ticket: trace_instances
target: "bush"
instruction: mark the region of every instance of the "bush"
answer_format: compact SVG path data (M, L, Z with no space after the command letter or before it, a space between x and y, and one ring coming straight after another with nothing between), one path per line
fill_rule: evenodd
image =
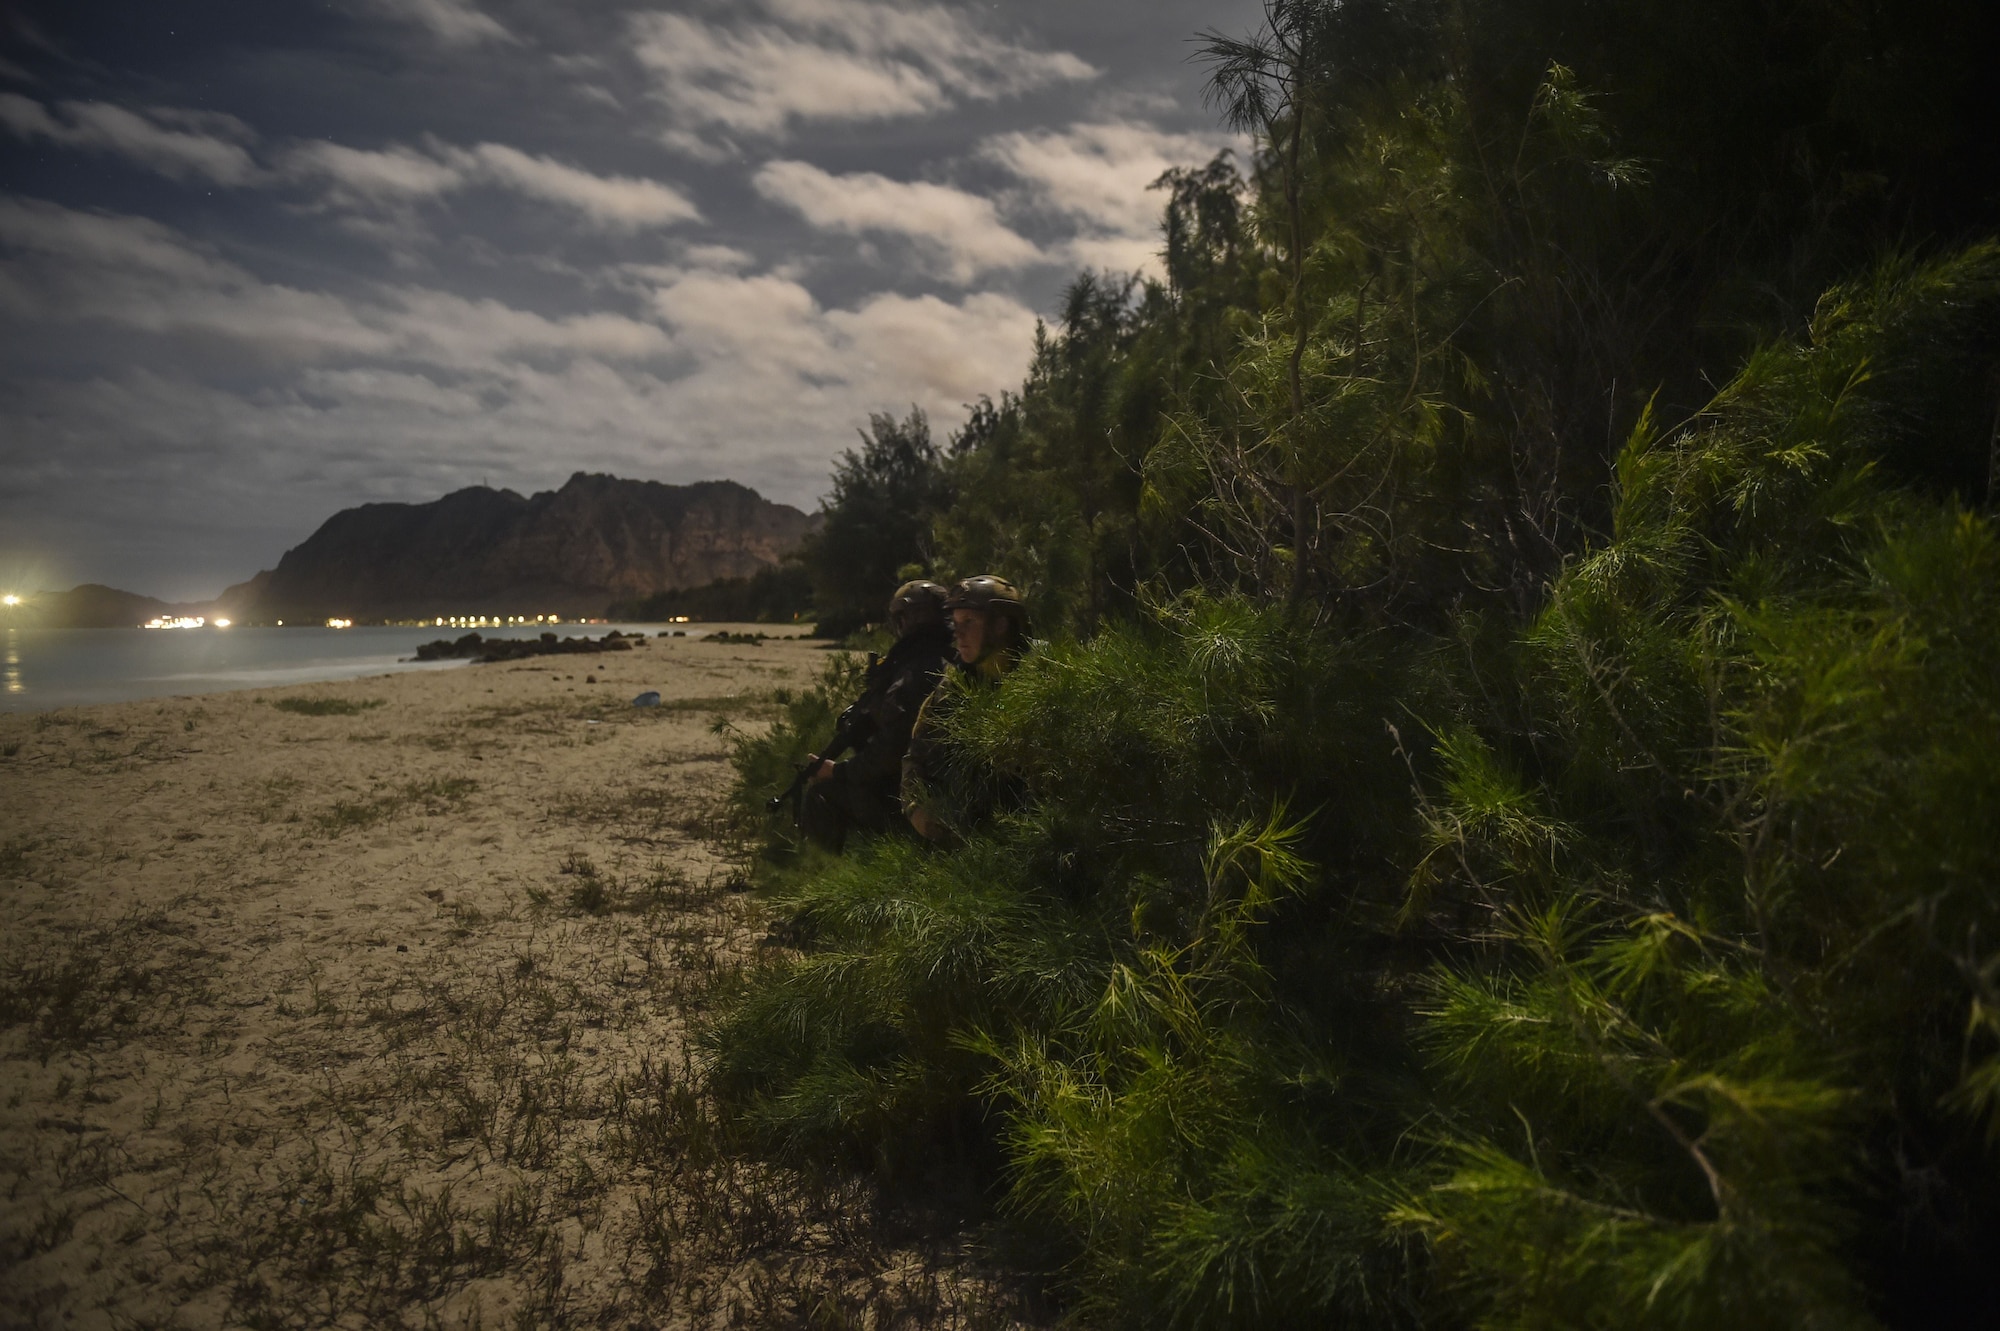
M1419 878L1431 911L1483 917L1477 955L1439 966L1422 1013L1453 1125L1439 1140L1452 1166L1396 1214L1435 1245L1478 1305L1529 1311L1571 1324L1783 1326L1854 1321L1887 1296L1941 1315L1975 1277L1949 1253L1996 1233L1991 1156L1997 1073L1983 978L2000 969L1978 940L2000 926L1992 816L2000 801L2000 564L1990 521L1885 483L1913 424L1939 405L1936 378L1983 355L1979 328L2000 303L2000 249L1985 246L1931 265L1896 264L1823 302L1809 345L1761 351L1689 431L1663 442L1643 428L1622 459L1619 538L1572 569L1528 638L1522 667L1539 735L1496 735L1549 775L1536 789L1475 736L1448 745L1445 796L1427 811L1433 849Z
M1347 627L1233 596L1181 595L1083 641L1042 645L996 693L975 696L953 721L960 740L1018 785L1024 802L952 852L881 843L839 861L797 859L769 880L800 949L757 972L710 1033L720 1088L766 1147L795 1160L869 1165L887 1180L997 1183L1101 1320L1127 1323L1734 1327L1946 1323L1988 1298L2000 1207L1991 1143L2000 1139L2000 895L2000 533L1918 474L1989 348L2000 297L2000 248L1978 247L1946 260L1895 263L1826 297L1806 341L1768 346L1685 427L1665 433L1643 420L1619 462L1614 535L1568 566L1527 627L1463 609L1440 630ZM832 676L737 761L745 792L764 789L845 700Z

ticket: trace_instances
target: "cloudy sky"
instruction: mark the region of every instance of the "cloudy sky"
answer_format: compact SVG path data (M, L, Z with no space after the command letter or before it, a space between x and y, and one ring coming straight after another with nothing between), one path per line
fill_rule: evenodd
M0 582L52 588L90 580L169 597L203 597L270 564L335 509L367 500L422 500L481 481L532 493L583 469L676 482L728 477L808 509L869 411L923 405L942 435L975 397L1019 384L1036 321L1079 267L1135 270L1156 251L1159 196L1145 188L1167 166L1198 164L1229 141L1203 106L1189 36L1255 26L1256 0L573 0L560 6L526 0L12 0L0 18Z

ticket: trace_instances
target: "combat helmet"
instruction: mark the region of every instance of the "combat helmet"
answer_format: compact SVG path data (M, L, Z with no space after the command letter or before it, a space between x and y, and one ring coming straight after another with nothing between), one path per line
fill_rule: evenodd
M892 596L886 617L892 633L900 637L925 624L942 625L947 613L948 590L938 583L922 578L903 583Z
M1016 587L1005 579L996 575L986 574L963 579L953 587L943 604L945 610L970 609L979 610L1006 619L1011 625L1014 644L1018 646L1029 635L1029 625L1026 598Z

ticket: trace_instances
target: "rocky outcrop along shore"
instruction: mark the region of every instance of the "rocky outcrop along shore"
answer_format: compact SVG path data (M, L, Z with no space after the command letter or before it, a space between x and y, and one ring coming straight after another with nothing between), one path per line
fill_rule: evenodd
M480 663L493 663L546 655L589 654L628 650L645 639L613 630L600 639L578 638L560 638L554 632L544 632L534 639L484 638L474 631L454 640L440 639L418 646L415 659L421 661L466 659Z

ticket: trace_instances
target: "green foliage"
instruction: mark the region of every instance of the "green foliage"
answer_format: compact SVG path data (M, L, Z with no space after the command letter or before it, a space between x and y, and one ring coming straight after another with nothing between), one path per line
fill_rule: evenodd
M1430 918L1484 916L1478 953L1437 970L1423 1014L1456 1120L1439 1141L1456 1166L1396 1210L1509 1325L1868 1324L1870 1302L1852 1254L1933 1219L1883 1206L1871 1196L1919 1157L1970 1196L1991 1190L1991 1164L1970 1142L1992 1126L1989 938L2000 920L1991 887L2000 858L1989 829L2000 802L2000 636L1991 628L2000 575L1990 522L1884 484L1884 468L1911 416L1935 405L1938 372L1984 353L1979 312L2000 306L2000 249L1979 247L1933 264L1896 263L1823 301L1808 345L1764 349L1687 429L1664 441L1642 428L1622 458L1617 538L1567 573L1526 642L1542 789L1511 782L1476 736L1447 738L1442 797L1425 811L1431 846L1414 880Z
M801 1161L864 1161L900 1179L991 1170L996 1153L1013 1162L1017 1206L1061 1221L1124 1302L1169 1313L1235 1307L1239 1316L1370 1301L1352 1280L1330 1280L1309 1256L1330 1222L1310 1209L1316 1197L1377 1194L1299 1125L1333 1109L1340 1046L1308 1051L1287 1028L1309 1012L1365 1007L1384 960L1329 976L1326 952L1293 953L1264 941L1269 918L1361 920L1387 913L1397 884L1378 870L1370 893L1338 901L1308 899L1314 855L1352 864L1380 856L1382 797L1394 798L1394 753L1374 714L1384 697L1367 654L1291 628L1275 613L1197 599L1158 610L1151 621L1031 655L997 694L969 696L958 723L963 740L1019 778L1036 805L947 856L895 840L827 866L812 862L783 880L775 898L806 952L769 967L711 1035L720 1081L772 1148ZM1171 1135L1205 1115L1204 1142L1235 1142L1236 1167L1216 1168ZM1358 1091L1342 1109L1342 1140L1365 1134L1375 1091ZM1185 1273L1198 1252L1202 1271L1177 1295L1151 1289L1158 1272ZM1273 1152L1319 1161L1319 1173L1301 1180ZM1202 1187L1163 1212L1153 1203L1198 1176ZM1380 1237L1365 1264L1396 1263L1397 1242ZM1301 724L1274 734L1269 721L1283 710ZM1120 1178L1118 1200L1102 1194L1103 1170ZM1002 1133L989 1110L1013 1105Z
M1994 366L2000 342L1999 170L1966 112L1999 45L1993 13L1966 0L1792 6L1271 1L1262 34L1206 37L1220 106L1259 140L1244 180L1224 158L1164 175L1164 280L1078 279L1016 392L980 404L941 458L916 551L937 574L1000 570L1028 589L1048 642L951 718L954 737L1022 798L949 853L881 844L837 862L798 858L772 881L796 947L751 980L711 1035L729 1101L771 1150L928 1183L949 1175L991 1184L1069 1278L1086 1317L1103 1323L1674 1328L1979 1324L2000 1235L2000 548ZM739 757L746 797L775 786L845 699L830 687Z
M1053 1237L1092 1316L1137 1323L1455 1323L1507 1326L1871 1325L1880 1306L1937 1307L1977 1277L1950 1257L1994 1232L1992 1140L2000 1106L1995 811L2000 794L2000 539L1987 519L1898 483L1895 460L1938 417L1939 385L1969 383L2000 298L2000 248L1977 247L1932 263L1897 262L1827 296L1806 341L1766 347L1685 426L1665 433L1644 418L1620 458L1614 537L1568 566L1541 612L1508 641L1468 611L1450 633L1338 631L1245 598L1187 594L1032 654L997 692L972 696L952 721L961 742L1020 785L1026 806L947 855L900 843L794 868L776 895L802 949L757 976L711 1035L721 1086L767 1146L797 1160L861 1162L896 1180L1003 1176L1013 1212ZM842 699L832 680L769 740L767 785ZM1940 1195L1901 1190L1912 1168ZM1893 1251L1917 1278L1873 1260Z
M963 1043L986 1019L1087 989L1087 941L1073 912L1045 893L1033 893L997 848L988 845L942 861L903 841L884 841L828 870L799 878L794 894L781 897L798 927L815 940L811 955L775 967L715 1032L719 1084L743 1098L748 1117L780 1151L801 1162L843 1158L879 1162L889 1173L927 1168L932 1156L963 1159L965 1135L976 1128L966 1111L985 1066Z
M1158 391L1144 372L1134 373L1133 349L1142 319L1131 301L1133 282L1085 273L1065 291L1059 331L1038 330L1036 350L1023 392L978 416L957 439L950 468L956 500L934 526L939 567L961 576L997 570L1021 587L1030 599L1038 631L1091 627L1121 599L1116 588L1132 584L1138 475L1134 461L1149 439Z
M999 1066L987 1086L1015 1109L1006 1134L1019 1209L1061 1219L1093 1267L1089 1300L1104 1312L1133 1320L1258 1325L1341 1312L1387 1324L1407 1310L1395 1285L1408 1268L1381 1232L1382 1181L1361 1174L1313 1131L1315 1118L1335 1107L1350 1121L1367 1113L1366 1098L1344 1086L1340 1053L1301 1046L1272 995L1272 976L1253 941L1280 902L1307 889L1314 867L1296 853L1303 832L1278 806L1263 819L1212 827L1202 860L1204 897L1183 938L1137 931L1090 1002L1075 1008L1057 1031L1019 1035L1011 1045L982 1041Z
M821 527L808 541L803 556L811 576L823 633L838 638L879 619L907 564L930 565L930 524L933 513L948 502L948 481L925 414L914 406L904 421L883 413L872 414L859 451L848 449L835 467L831 494L823 505Z
M1135 588L1164 563L1180 573L1182 530L1147 522L1143 507L1144 459L1158 440L1161 419L1177 400L1207 401L1223 390L1215 371L1233 353L1233 319L1255 301L1256 265L1243 206L1244 181L1225 153L1198 169L1171 169L1153 183L1164 192L1165 284L1108 274L1083 273L1065 290L1056 327L1039 329L1035 352L1020 393L982 401L954 437L946 463L954 501L935 517L931 538L940 577L999 570L1029 594L1039 632L1088 631L1110 614L1131 610Z

